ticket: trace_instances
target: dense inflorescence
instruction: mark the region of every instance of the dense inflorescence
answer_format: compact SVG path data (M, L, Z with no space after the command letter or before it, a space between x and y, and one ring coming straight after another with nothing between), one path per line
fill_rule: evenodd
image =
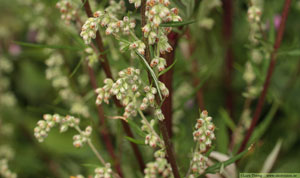
M60 10L61 14L61 19L65 20L67 24L70 24L70 21L75 19L75 18L77 11L76 13L76 9L75 5L76 6L72 1L68 0L59 0L61 1L57 2L56 7Z
M34 129L34 134L36 138L37 138L39 142L43 142L44 140L48 135L48 134L53 127L57 125L60 125L60 132L64 132L68 130L69 127L74 128L79 126L80 120L80 119L68 115L64 117L57 114L52 115L48 114L46 114L43 116L43 120L39 120L37 123L37 125Z
M105 163L105 167L100 167L95 169L95 174L94 178L111 178L112 176L112 171L111 166L108 162L106 165Z
M165 178L173 178L172 169L166 158L166 155L165 150L160 149L154 153L155 161L147 164L145 169L144 171L145 175L144 178L156 178L160 175Z
M9 90L10 86L10 82L8 76L13 70L13 66L11 61L5 57L4 56L0 56L0 99L0 106L14 106L16 103L17 102L15 97L13 93Z
M17 178L17 174L11 171L8 166L8 162L7 159L0 159L0 173L1 177L6 178Z
M121 2L117 3L114 1L110 1L110 6L109 6L103 11L97 11L94 13L94 17L90 17L84 24L82 27L80 35L84 40L86 44L90 44L92 39L96 38L96 33L98 30L100 26L106 28L106 34L109 35L109 34L122 32L125 34L129 34L130 30L134 28L135 28L135 22L128 17L126 16L123 17L123 20L119 20L118 17L119 13L124 9L124 1L119 1Z
M192 173L189 177L194 177L195 175L199 175L203 173L207 167L207 163L208 159L204 154L211 146L212 142L215 138L214 131L215 127L213 123L212 122L212 117L208 116L208 115L207 111L203 111L200 116L195 126L195 131L193 132L194 140L196 143L196 147L194 151L192 160L191 161L191 169Z
M141 79L140 74L140 70L130 67L119 72L119 76L115 82L111 79L105 79L104 82L105 85L101 88L97 88L96 92L98 95L96 101L97 106L103 103L101 102L109 103L109 99L113 96L120 100L122 105L125 107L125 111L123 115L126 118L137 115L137 110L144 110L148 108L148 107L152 107L156 109L155 114L160 117L158 119L163 120L164 118L160 111L156 108L155 101L155 94L157 93L157 89L153 87L144 84ZM169 95L168 90L163 83L160 83L159 86L163 96L166 97Z

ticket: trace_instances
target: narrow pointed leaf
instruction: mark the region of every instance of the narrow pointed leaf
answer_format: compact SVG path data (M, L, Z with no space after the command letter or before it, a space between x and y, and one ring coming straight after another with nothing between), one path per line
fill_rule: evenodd
M166 73L167 72L176 64L177 60L177 58L169 67L162 71L158 74L158 77Z
M161 24L159 25L162 27L178 27L186 25L192 24L198 21L196 20L188 20L190 21L175 22L169 22Z
M134 122L132 120L128 119L128 123L133 130L139 135L144 138L145 136L146 138L146 133L145 133L141 130L140 126L139 126Z
M242 158L251 148L250 146L250 148L245 150L237 155L225 161L217 163L211 166L206 169L205 173L216 173L220 171L221 167L225 167L224 168Z
M76 50L82 50L82 48L78 47L69 46L63 45L55 45L39 44L30 43L24 42L16 41L13 43L15 43L22 46L36 48L41 48L56 49L61 49Z
M126 136L124 137L129 141L139 145L145 145L145 142L143 140L139 140Z
M157 89L161 102L163 100L162 96L158 83L158 79L155 74L154 72L146 60L143 55L142 55L136 51L136 53L142 60L145 65L148 69L153 79Z

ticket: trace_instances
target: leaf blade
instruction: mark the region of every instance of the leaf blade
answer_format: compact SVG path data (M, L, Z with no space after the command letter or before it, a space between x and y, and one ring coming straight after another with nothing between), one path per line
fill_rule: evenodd
M136 51L135 51L137 55L141 58L144 64L145 64L149 71L153 79L157 89L159 96L161 101L163 101L162 95L158 84L158 80L154 72L144 57L145 56L143 56L139 53Z

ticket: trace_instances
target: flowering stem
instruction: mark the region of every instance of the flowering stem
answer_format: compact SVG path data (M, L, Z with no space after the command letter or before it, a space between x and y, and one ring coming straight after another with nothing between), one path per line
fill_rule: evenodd
M113 77L110 68L107 58L107 57L104 52L104 47L103 45L101 36L99 31L97 31L96 36L96 42L98 46L98 49L101 54L100 57L99 55L101 66L103 66L106 77L113 79ZM139 163L140 168L143 173L145 166L145 165L140 151L136 144L132 142L130 142L132 148L134 152L136 158ZM83 2L84 4L85 11L88 17L93 17L93 15L89 2L89 0L82 0L82 4ZM134 136L129 126L125 121L121 121L124 130L127 135L128 136L133 138ZM115 97L114 100L114 101L117 107L121 108L123 107L120 103ZM105 60L101 60L102 58Z
M89 146L96 156L105 167L105 165L106 163L102 157L98 152L93 144L90 139L89 139L87 143L88 143Z
M159 121L159 126L161 133L162 133L164 142L166 147L167 157L168 161L171 165L174 177L176 178L180 178L180 176L173 151L171 143L169 137L167 128L165 122ZM145 14L146 10L146 0L142 0L141 5L141 11L142 27L146 25L147 21ZM145 58L149 64L151 60L149 46L147 38L143 35L143 42L144 42L146 46L145 53ZM148 70L148 75L149 81L151 84L151 76ZM160 102L158 98L158 105L160 105Z
M187 173L185 177L185 178L189 178L187 177L189 176L192 169L193 160L193 158L189 168ZM197 142L195 149L193 153L193 157L194 157L194 156L197 151L199 147L199 142Z
M99 153L93 144L90 139L87 141L87 142L89 146L96 156L105 167L106 163L105 161ZM118 178L122 178L117 173L113 172L112 175L113 173L114 177Z
M164 142L161 140L160 136L159 136L151 125L146 118L141 110L139 109L138 111L143 120L148 127L154 135L158 138L160 143L161 143L162 147L164 146Z
M110 140L111 135L108 131L105 120L105 117L102 106L98 104L97 109L98 115L102 128L100 132L101 136L103 139L105 143L105 145L110 155L114 161L117 172L121 175L122 175L121 166L120 167L120 162L116 156L114 152L113 143L112 145L111 138ZM89 76L93 90L95 90L98 88L97 85L96 78L94 72L94 71L88 64L88 62L86 62L86 64L88 71ZM76 19L76 20L81 27L83 23L78 15L77 14ZM91 44L91 46L96 53L98 53L94 44Z
M117 171L121 176L122 174L122 172L120 162L114 151L114 149L113 145L111 141L111 136L110 132L109 132L105 121L105 117L102 106L98 104L97 108L98 116L100 120L100 123L102 127L100 133L104 141L106 147L111 157L114 161L115 167ZM97 85L96 78L93 69L87 64L86 64L88 67L88 72L92 87L94 91L98 88Z
M291 4L291 0L286 0L284 5L284 9L283 9L281 21L274 46L274 48L271 54L271 58L270 63L267 74L266 80L265 80L263 89L262 94L261 94L257 105L255 111L250 127L242 143L238 152L242 152L245 148L252 134L260 116L264 102L273 72L275 68L276 60L276 56L278 49L280 46L285 28L286 21L288 16L289 9Z
M89 146L92 150L96 156L105 167L106 162L105 161L102 157L98 152L92 143L90 139L89 138L87 142ZM77 130L79 134L82 134L82 130L77 126L73 127L76 129L74 130Z
M165 123L161 121L159 121L159 127L162 133L166 148L167 156L167 158L169 162L171 165L174 177L176 178L180 178L180 176L176 161L172 147Z
M98 159L102 164L104 167L106 164L106 163L102 156L100 154L97 150L94 145L91 141L91 139L88 139L87 142L89 146ZM82 134L82 130L77 126L73 127L80 133L78 134ZM113 172L114 176L114 177L119 178L121 177L117 174Z

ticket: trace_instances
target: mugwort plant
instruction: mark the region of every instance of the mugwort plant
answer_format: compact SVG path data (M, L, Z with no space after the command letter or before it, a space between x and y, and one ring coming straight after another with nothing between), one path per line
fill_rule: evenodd
M39 174L45 177L96 178L130 178L134 177L155 178L194 178L198 177L219 178L237 178L239 172L262 168L260 172L270 172L274 168L281 167L275 163L284 140L279 139L270 155L262 156L258 150L265 142L270 145L267 139L262 139L277 111L281 108L281 113L296 118L297 111L289 112L293 108L285 94L295 81L300 70L295 68L291 79L283 83L288 77L283 75L287 70L283 64L277 65L277 59L286 56L299 56L299 50L286 51L280 48L284 35L290 9L300 11L300 5L292 7L292 0L285 0L278 4L260 0L249 0L241 2L230 0L77 0L60 0L43 2L35 0L15 0L17 8L24 7L24 15L9 28L13 31L0 27L0 37L4 39L0 46L0 177L8 178L25 177L35 177ZM27 165L17 159L22 154L40 158ZM244 163L244 159L250 160L253 154L266 162L262 164ZM23 38L30 42L14 39L15 32L28 35ZM289 143L296 143L295 133L291 138L287 136ZM280 76L273 86L270 84L274 75ZM289 127L285 121L279 128ZM274 9L283 9L280 16ZM296 66L294 62L286 63L290 66ZM29 173L29 168L39 173ZM28 166L28 170L22 171L23 166ZM291 118L291 123L299 123ZM10 140L18 140L17 145ZM275 66L280 72L276 74ZM31 160L28 156L23 160ZM20 150L19 144L24 144Z

